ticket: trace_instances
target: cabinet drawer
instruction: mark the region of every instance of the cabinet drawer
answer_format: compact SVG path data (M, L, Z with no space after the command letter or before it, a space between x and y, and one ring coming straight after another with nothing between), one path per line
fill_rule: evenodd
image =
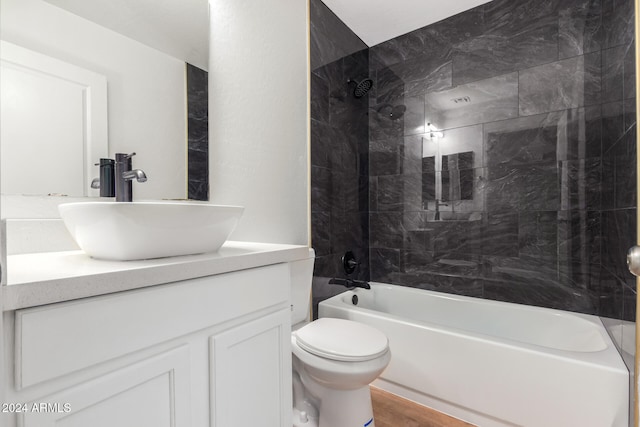
M270 306L288 307L290 280L286 263L196 279L139 290L16 311L16 387L20 389L107 361L256 311Z

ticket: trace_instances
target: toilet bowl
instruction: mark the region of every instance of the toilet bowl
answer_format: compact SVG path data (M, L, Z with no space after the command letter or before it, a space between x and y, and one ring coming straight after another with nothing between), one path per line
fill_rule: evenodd
M374 427L369 384L379 376L389 363L391 356L387 337L380 331L368 325L344 319L322 318L312 322L308 321L313 265L313 249L308 259L292 264L292 317L293 331L291 337L293 373L293 427Z
M359 426L374 427L369 385L388 365L391 355L389 350L387 337L381 332L367 325L343 319L322 318L310 323L292 333L292 344L294 376L299 379L303 387L301 395L294 390L294 416L298 416L293 425L297 427L306 425L315 427L314 422L317 416L317 427L344 427ZM303 410L309 411L311 405L311 412L306 412L310 422L305 425Z

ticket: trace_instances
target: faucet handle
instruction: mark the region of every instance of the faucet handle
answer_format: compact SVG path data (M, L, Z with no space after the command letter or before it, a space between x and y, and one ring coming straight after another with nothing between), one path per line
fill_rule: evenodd
M130 158L136 155L136 153L134 152L130 154L122 153L117 153L115 154L116 160L122 162L122 161L132 159Z
M355 256L352 251L347 251L342 257L341 259L344 271L348 275L352 274L355 271L359 264L356 259Z

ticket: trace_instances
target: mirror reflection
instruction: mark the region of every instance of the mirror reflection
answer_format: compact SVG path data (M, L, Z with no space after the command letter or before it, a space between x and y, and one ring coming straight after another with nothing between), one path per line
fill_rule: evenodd
M473 151L457 153L442 156L442 201L473 200Z
M444 130L434 130L422 136L422 200L423 210L436 212L431 216L435 220L453 219L456 212L461 213L482 211L484 207L484 194L481 187L483 150L482 124L460 128Z
M96 129L93 112L79 107L95 99L94 91L73 84L66 92L57 93L49 86L39 87L37 96L51 93L51 100L73 100L70 114L62 116L56 102L41 105L37 117L31 107L22 111L22 121L9 132L2 129L2 194L61 194L71 196L97 196L98 192L89 188L91 179L98 176L99 157L113 157L116 152L137 153L133 166L144 169L149 177L148 183L137 187L136 195L141 199L208 199L208 125L207 112L208 0L192 0L177 2L142 0L129 1L33 0L0 0L0 37L2 41L42 56L49 62L55 62L103 77L107 88L106 102L98 107L106 111L107 127L93 138L107 141L107 151L95 150L87 134ZM2 111L3 119L10 109L28 98L17 93L11 102L5 99L8 73L3 72ZM73 140L69 146L59 145L52 136L51 123L61 124L71 116L71 121L63 126L60 138L65 141ZM55 185L55 178L64 174L79 176L82 182L67 187ZM20 151L6 148L16 135L29 141ZM11 163L18 170L34 167L34 173L5 177ZM62 164L50 156L63 153L62 157L75 158L72 166ZM27 188L11 187L19 180L32 180ZM46 165L55 165L48 172L42 173ZM9 65L3 59L3 70Z

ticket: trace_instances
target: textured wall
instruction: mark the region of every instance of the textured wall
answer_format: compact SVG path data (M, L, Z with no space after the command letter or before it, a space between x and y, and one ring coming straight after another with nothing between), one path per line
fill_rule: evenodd
M308 82L310 70L308 64L308 4L297 0L219 0L211 3L211 27L209 81L210 144L209 149L210 200L214 203L245 206L245 211L230 239L239 240L307 245L310 239L309 232L308 130L309 116Z
M329 296L344 291L343 287L326 284L329 277L346 277L339 260L347 250L353 251L360 265L352 277L364 280L369 278L368 248L369 236L368 211L368 96L358 99L353 96L354 83L347 83L348 79L361 80L367 76L369 67L367 47L319 0L311 0L311 41L312 63L336 56L336 52L346 52L339 45L344 42L347 47L359 46L360 50L354 53L346 54L331 62L311 71L311 199L312 245L316 252L313 294L315 303ZM324 41L314 44L314 40Z
M369 109L370 235L371 279L454 293L631 319L635 316L635 296L631 277L624 268L624 254L635 236L635 67L633 55L633 2L629 0L497 0L370 48L370 74L376 78ZM444 137L431 139L426 126L428 122L443 130ZM400 105L407 109L401 117L389 115Z
M310 0L310 60L312 72L325 65L332 63L361 50L369 47L360 39L320 0Z
M209 197L208 140L208 73L204 70L187 63L186 68L187 92L187 130L188 142L187 159L188 167L187 172L188 180L187 185L188 199L193 200L207 201Z

